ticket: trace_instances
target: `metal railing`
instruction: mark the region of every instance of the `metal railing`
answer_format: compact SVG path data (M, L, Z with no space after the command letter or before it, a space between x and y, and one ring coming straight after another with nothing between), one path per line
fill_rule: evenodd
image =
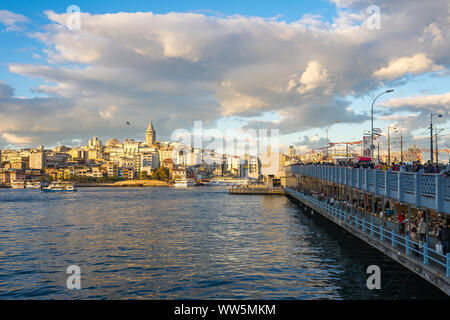
M412 204L418 208L421 207L428 208L443 213L450 214L450 177L437 174L424 174L408 172L391 171L368 169L359 169L344 167L323 166L309 165L293 165L284 169L288 173L293 173L321 179L331 182L342 184L351 187L360 189L370 193L398 200L400 202Z
M450 277L450 253L443 255L427 245L427 243L421 243L411 240L408 235L404 236L400 234L396 233L395 229L390 230L381 224L377 224L370 219L370 215L363 217L361 212L349 206L344 206L342 202L334 202L332 205L313 196L306 195L305 193L296 191L290 188L285 188L286 192L293 194L300 199L306 204L312 208L320 209L330 216L337 218L344 223L365 233L371 235L374 239L396 248L411 258L414 256L417 261L425 265L433 267L444 273L448 277Z

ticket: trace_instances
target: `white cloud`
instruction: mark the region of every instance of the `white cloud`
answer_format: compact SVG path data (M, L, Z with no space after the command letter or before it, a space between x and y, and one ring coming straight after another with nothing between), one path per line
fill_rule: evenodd
M422 53L418 53L414 55L409 57L402 57L394 59L389 62L388 66L380 69L374 72L374 76L379 79L387 79L392 80L400 77L408 73L415 75L420 74L426 72L443 70L443 66L436 65L432 60Z
M6 30L9 31L19 31L23 30L23 24L31 21L26 17L20 14L17 14L7 10L0 10L0 23L6 26Z
M381 78L385 85L408 73L414 75L450 66L450 46L448 12L448 0L437 0L429 3L405 1L380 1L382 20L382 30L367 30L363 20L365 10L371 1L339 0L337 15L333 23L325 22L316 15L305 15L303 19L292 23L255 17L231 16L207 16L202 14L186 13L155 14L150 12L101 14L82 13L81 31L71 31L65 26L68 15L46 12L51 23L31 35L45 46L41 60L35 60L33 64L14 63L9 66L10 72L43 80L43 84L33 89L49 98L13 99L13 89L0 86L0 117L8 119L0 124L0 132L12 132L22 136L37 136L42 143L86 139L91 135L110 137L143 137L149 117L158 125L158 135L168 138L173 129L191 127L194 120L202 120L206 126L225 116L236 116L247 120L249 126L278 127L285 133L325 126L339 119L343 123L361 122L367 120L367 114L358 114L343 97L368 95L379 88ZM267 112L282 115L280 123L250 121ZM58 130L59 134L49 133L47 128ZM124 126L125 121L132 122L131 126Z
M436 23L433 22L426 27L425 28L423 32L422 37L418 39L420 42L424 42L428 40L431 40L432 45L437 46L435 45L440 45L444 44L444 32L440 26Z
M312 91L328 83L328 73L325 67L317 61L310 61L307 66L304 72L296 79L291 79L288 84L287 91L289 92L295 88L299 94L304 94Z
M388 110L388 114L380 117L381 119L393 122L398 126L400 125L408 131L414 131L428 126L430 119L430 113L440 114L444 117L440 118L435 117L433 122L440 123L447 121L450 116L450 91L444 94L434 95L423 95L400 98L392 98L383 102L382 105Z
M101 118L105 119L105 120L114 118L114 116L118 109L117 106L112 105L104 108L99 111L99 114Z
M23 145L27 145L31 144L34 140L34 138L33 137L25 136L20 136L10 133L3 133L2 136L6 143L12 144Z
M435 111L439 109L444 109L450 111L450 92L446 92L448 93L437 95L422 95L413 97L397 98L392 98L382 103L384 107L399 108L406 107L411 108L417 110L425 108L431 111Z
M7 84L0 80L0 99L8 98L12 98L14 94L14 89L7 85Z

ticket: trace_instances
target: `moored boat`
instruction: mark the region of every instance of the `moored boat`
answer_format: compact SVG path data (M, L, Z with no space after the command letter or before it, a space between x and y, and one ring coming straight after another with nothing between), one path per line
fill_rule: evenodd
M174 187L177 188L183 188L192 187L196 185L196 181L194 179L190 178L186 179L179 179L175 181Z
M13 180L15 181L11 181L10 186L11 184L11 188L16 189L24 189L25 187L25 182L20 180Z
M28 189L40 189L41 187L41 182L39 181L28 181L25 183L25 187Z
M77 190L74 186L73 184L67 183L56 182L52 182L48 187L43 187L40 189L44 192L76 192Z

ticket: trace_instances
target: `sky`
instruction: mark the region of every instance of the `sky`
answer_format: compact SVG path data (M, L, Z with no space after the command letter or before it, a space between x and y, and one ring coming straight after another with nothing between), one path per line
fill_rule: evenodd
M194 121L202 121L204 127L222 130L279 129L283 145L297 145L303 150L325 146L327 127L331 142L354 141L361 139L364 131L370 130L370 110L373 98L391 88L395 92L379 97L374 108L374 126L386 133L387 125L402 129L406 147L415 144L428 149L430 112L442 114L442 118L433 117L434 124L441 129L439 144L449 149L450 73L450 4L447 0L421 1L388 1L338 0L316 1L89 1L2 1L0 6L0 148L86 144L89 138L96 136L103 140L128 138L143 139L149 120L153 121L159 140L169 140L174 129L193 128ZM73 4L82 10L79 16L67 10Z

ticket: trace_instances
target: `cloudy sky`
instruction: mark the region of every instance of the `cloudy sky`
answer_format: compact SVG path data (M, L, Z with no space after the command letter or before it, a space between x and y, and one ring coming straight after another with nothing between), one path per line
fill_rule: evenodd
M231 128L278 128L283 135L282 142L287 145L299 142L308 146L324 144L327 127L339 120L329 131L331 142L360 140L364 131L370 129L370 108L373 98L387 89L395 89L394 93L381 96L375 107L375 126L384 131L389 124L404 129L405 141L426 147L430 112L442 113L443 117L434 119L437 127L443 129L440 139L442 146L447 148L447 131L450 107L450 4L448 0L418 1L403 0L393 1L332 0L326 1L163 1L79 1L71 3L63 1L2 1L0 11L0 148L16 148L30 146L76 145L95 135L105 140L111 137L143 139L148 120L152 119L160 140L168 139L175 129L193 127L194 121L201 120L204 126L224 130ZM77 5L81 10L79 28L76 15L66 12L69 5ZM380 9L379 17L372 4Z

